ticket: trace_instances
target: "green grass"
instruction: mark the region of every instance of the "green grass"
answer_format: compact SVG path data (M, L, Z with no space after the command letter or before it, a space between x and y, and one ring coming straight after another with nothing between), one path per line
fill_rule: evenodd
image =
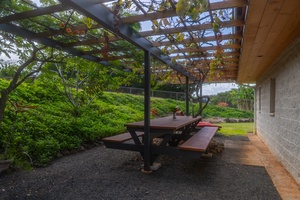
M252 132L253 132L254 123L221 123L217 125L223 126L222 127L218 133L219 133L226 136L232 136L236 135L243 136L247 136L247 133Z

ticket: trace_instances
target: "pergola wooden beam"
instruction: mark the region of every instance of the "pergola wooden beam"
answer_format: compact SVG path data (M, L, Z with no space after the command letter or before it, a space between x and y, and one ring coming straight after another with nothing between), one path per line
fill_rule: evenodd
M12 21L16 21L20 20L27 19L34 17L39 16L50 14L57 12L65 11L70 9L69 5L58 4L58 5L40 8L34 9L36 10L27 11L4 17L0 20L0 23L8 23ZM177 14L175 10L171 10L169 11L164 11L156 12L148 14L144 14L140 15L132 16L121 18L122 22L126 24L127 23L132 23L144 21L157 19L177 16ZM247 6L247 0L230 0L232 1L227 1L211 3L206 10L209 11L224 9L239 7L243 7ZM103 3L108 2L110 1L100 0L95 0L95 4L98 3Z
M0 24L0 30L14 34L26 39L31 40L29 41L34 41L43 45L50 47L56 48L56 49L64 51L68 53L91 61L98 62L100 61L100 59L96 57L91 55L87 55L83 54L83 52L73 48L62 48L62 43L56 41L48 38L36 38L34 33L23 28L10 24Z
M226 63L237 62L235 63L239 62L239 58L224 58L221 60L225 63ZM211 59L205 59L207 60L200 59L199 60L195 60L192 62L187 62L187 64L195 63L199 63L197 62L201 63L210 62Z
M240 53L238 52L226 52L222 55L226 58L223 58L224 63L225 62L238 62L239 60ZM169 56L172 58L183 59L187 59L196 58L203 59L203 57L211 57L214 55L212 54L207 54L204 56L195 55L181 56ZM108 60L116 60L130 58L132 57L129 55L123 55L121 56L109 56L105 59ZM199 61L197 60L193 60L193 62L197 62ZM191 63L192 63L192 61L189 61L188 64ZM210 60L211 59L207 59L208 63ZM207 62L205 61L203 60L203 62ZM85 53L87 53L86 51Z
M224 49L237 49L241 47L240 44L233 44L229 45L213 46L202 47L198 48L191 48L177 49L171 52L172 53L177 53L192 52L207 51L211 50ZM82 52L87 55L92 54L97 54L102 52L103 51L99 49L99 50L86 51ZM124 51L124 49L119 49L113 48L111 49L107 49L111 52L115 52Z
M121 18L122 22L125 23L133 23L138 22L151 20L172 17L177 16L176 10L168 10L170 11L152 12L154 13L139 15ZM227 1L211 3L208 7L206 11L211 11L216 10L233 8L238 7L243 7L247 6L247 0L229 0L231 1Z
M123 60L124 66L133 62L131 56L126 54L129 52L124 48L117 49L118 45L117 41L124 40L151 54L165 65L169 66L168 70L174 69L194 80L193 73L189 73L191 64L201 67L199 64L207 64L202 67L208 66L214 56L213 52L218 49L231 49L230 52L226 50L222 53L223 59L223 67L229 70L237 70L237 66L240 60L240 56L244 25L244 14L249 0L230 0L210 3L206 11L210 18L208 23L204 16L199 22L190 23L177 15L175 1L170 0L172 7L168 10L148 13L139 0L132 0L135 6L141 10L137 16L130 16L117 19L113 12L113 8L106 7L106 2L112 2L112 0L60 0L61 4L47 7L41 8L25 1L23 2L32 6L32 10L20 13L16 13L12 9L13 14L0 18L0 29L14 29L11 33L17 31L14 26L7 28L7 25L17 23L21 20L42 16L50 19L53 17L64 23L63 19L57 17L57 13L61 13L67 10L73 10L83 16L93 19L96 23L89 27L81 22L74 25L68 24L68 27L74 30L85 30L86 36L67 34L65 29L48 25L45 25L45 32L35 33L29 30L29 35L23 38L33 38L34 41L39 41L43 44L51 46L78 56L87 58L98 62L102 61ZM150 30L137 33L130 28L128 24L145 21L159 20L163 18L177 20L176 26L162 27L155 31ZM229 45L221 45L219 35L213 31L213 10L229 9L236 14L234 20L227 18L221 19L220 29L223 34L221 40L230 40ZM89 30L96 29L109 31L113 34L105 38L100 34L95 35ZM170 52L168 57L157 47L172 46L176 49ZM227 27L235 30L234 34L225 34L221 29ZM175 40L177 33L184 33L185 38L179 42ZM144 37L159 36L160 42L154 42ZM104 46L108 52L108 56L102 56ZM26 31L27 27L22 27L21 36ZM181 64L183 60L187 66L183 67ZM195 44L192 48L188 48L189 44ZM36 23L35 19L32 19L32 23ZM172 62L177 59L176 65Z
M160 35L171 34L183 32L194 31L212 29L212 25L211 23L209 24L203 24L194 26L182 27L166 29L162 29L158 31L154 32L155 31L144 31L139 33L140 36L144 37ZM93 40L95 39L93 39L85 41L80 41L68 44L66 44L66 47L71 47L76 46L93 44L102 43L105 41L103 37L102 39ZM48 37L52 36L65 34L65 30L52 30L50 31L43 32L41 33L37 33L37 37ZM234 21L229 21L221 23L222 27L226 27L243 26L244 22L241 20L232 20ZM85 30L87 29L86 25L79 25L81 26L76 26L75 25L74 30ZM119 40L122 38L115 36L109 36L109 40L110 42ZM228 38L224 35L224 39L236 39L240 39L240 36L236 35L232 36L228 36ZM156 42L152 43L155 44L152 46L165 46L170 43L172 43L168 41L166 45L162 44L160 45ZM93 25L90 29L102 28L102 26L98 24L97 25ZM201 39L197 39L199 40L195 42L201 42ZM213 37L209 38L209 40L213 38ZM189 40L185 40L185 42L187 41Z
M193 42L200 42L216 41L216 37L214 36L210 36L208 37L198 38L194 38L194 40L192 41L189 39L185 39L179 42L164 41L162 42L152 42L153 46L157 47L162 46L166 46L174 44L185 44ZM89 45L100 44L105 42L105 39L103 38L96 38L94 39L90 39L82 41L66 43L64 45L65 47L69 47L80 46ZM228 34L222 36L222 40L237 39L242 39L242 38L241 34ZM121 40L123 39L115 36L109 36L107 40L111 42Z
M209 37L195 38L194 38L192 42L190 39L185 39L179 42L164 41L158 42L152 42L153 46L158 46L156 47L163 46L168 46L174 44L187 44L193 42L203 42L216 41L216 37L214 36L207 36ZM242 35L240 34L229 34L225 35L222 35L222 40L237 39L239 40L242 39Z
M170 55L171 58L183 59L192 58L208 58L214 56L214 54L210 53L206 53L205 55L201 54L197 55L198 54L186 55L188 56L178 55ZM225 57L233 57L235 58L240 56L240 52L234 51L236 52L224 52L222 55Z
M159 30L155 32L153 31L148 31L140 32L139 35L143 37L154 36L158 35L162 35L178 33L186 32L203 30L212 29L213 27L212 23L208 23L210 24L203 24L192 26L182 27L163 29L159 29ZM233 20L231 21L225 21L221 23L221 27L229 27L242 26L244 25L244 21L242 20Z
M163 63L168 65L175 70L188 77L192 79L196 78L192 76L180 65L172 62L171 58L162 54L161 50L151 44L151 42L142 37L138 35L127 25L119 21L118 28L117 30L114 24L115 19L114 16L107 8L100 4L95 4L95 0L87 0L83 1L79 0L59 0L62 2L69 5L76 10L81 13L97 22L107 29L125 39L134 45L148 52L157 59Z
M221 49L238 49L242 46L239 44L231 44L229 45L225 45L215 46L211 46L195 48L186 48L178 50L178 49L175 50L170 53L175 53L192 52L196 52L203 51L216 50L220 48Z

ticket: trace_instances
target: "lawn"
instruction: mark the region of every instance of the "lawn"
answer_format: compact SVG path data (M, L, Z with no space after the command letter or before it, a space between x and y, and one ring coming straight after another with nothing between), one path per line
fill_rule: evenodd
M222 127L218 133L219 133L226 136L235 136L233 135L246 136L248 132L253 132L254 123L221 123L217 125L223 126Z

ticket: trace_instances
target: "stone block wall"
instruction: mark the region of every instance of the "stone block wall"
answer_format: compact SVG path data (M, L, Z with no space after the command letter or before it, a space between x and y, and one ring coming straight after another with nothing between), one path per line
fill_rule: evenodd
M290 47L285 50L269 69L257 82L255 96L255 131L266 144L273 153L278 157L281 162L300 185L300 38L298 38ZM275 114L270 114L270 107L271 79L275 79Z

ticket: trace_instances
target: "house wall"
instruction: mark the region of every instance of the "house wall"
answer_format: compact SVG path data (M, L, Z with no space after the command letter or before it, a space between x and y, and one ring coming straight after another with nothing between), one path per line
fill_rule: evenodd
M255 131L266 144L273 153L273 154L277 156L281 162L300 185L300 38L297 38L290 47L285 50L277 60L273 63L269 69L257 82L255 96ZM270 88L272 78L275 78L275 112L273 116L270 112ZM259 110L259 104L261 104L261 110Z

